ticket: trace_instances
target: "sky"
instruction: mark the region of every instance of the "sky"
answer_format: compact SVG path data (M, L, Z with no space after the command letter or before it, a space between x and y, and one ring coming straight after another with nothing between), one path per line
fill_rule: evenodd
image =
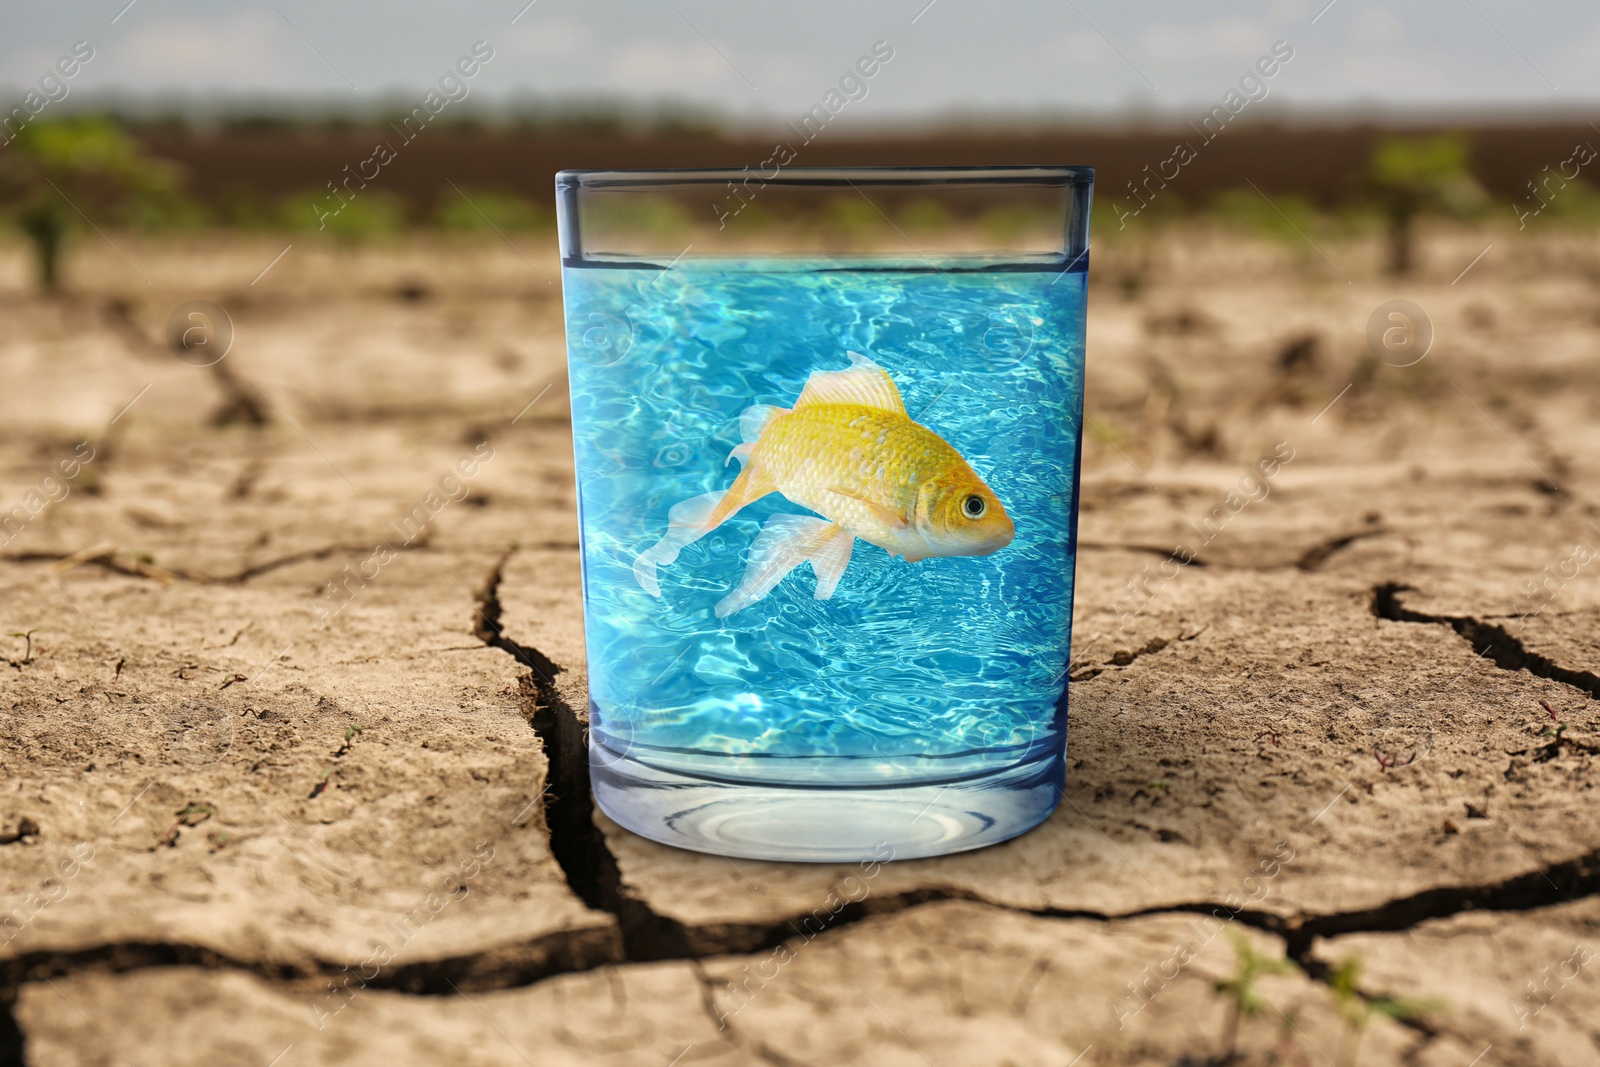
M1499 111L1555 107L1600 115L1600 5L1590 0L1241 0L1203 4L1181 0L814 0L781 4L768 0L497 0L327 2L314 0L0 0L0 103L7 112L76 41L89 41L95 56L69 84L62 111L96 101L307 102L355 109L385 101L418 101L478 40L487 42L494 56L465 87L477 102L619 100L646 106L711 110L750 124L792 119L819 102L881 40L892 52L840 117L863 127L966 116L1016 119L1186 117L1214 107L1279 40L1294 51L1269 82L1258 112Z

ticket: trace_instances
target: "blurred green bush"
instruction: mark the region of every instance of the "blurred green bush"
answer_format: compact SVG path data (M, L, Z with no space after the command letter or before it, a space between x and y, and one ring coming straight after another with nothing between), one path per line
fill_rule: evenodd
M1469 168L1469 146L1466 138L1455 133L1424 137L1387 137L1377 145L1369 162L1367 180L1382 209L1388 228L1388 270L1397 277L1409 274L1413 268L1415 222L1424 212L1463 218L1482 212L1489 199Z
M32 246L39 285L50 292L61 286L60 260L63 243L72 231L98 217L107 224L139 225L156 219L199 218L187 209L178 191L178 172L174 165L152 159L112 119L91 115L65 119L35 121L19 130L0 159L0 204L7 221L21 230Z
M280 224L292 230L304 232L324 232L344 242L350 243L402 233L409 227L405 201L397 195L379 190L363 190L347 200L340 200L325 191L320 190L290 197L281 202L279 214Z
M441 229L452 232L480 234L496 229L507 232L549 229L554 227L554 212L545 210L529 199L498 189L445 190L434 214L434 221Z

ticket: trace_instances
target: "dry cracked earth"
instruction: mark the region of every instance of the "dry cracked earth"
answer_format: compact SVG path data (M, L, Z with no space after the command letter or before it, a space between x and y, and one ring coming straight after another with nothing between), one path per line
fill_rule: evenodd
M1055 816L1022 839L975 853L868 868L759 863L670 850L622 832L593 810L582 753L586 699L559 301L552 258L482 243L294 248L253 283L282 245L267 238L80 244L63 297L35 296L20 247L0 247L0 486L14 520L0 554L0 665L0 1061L39 1065L404 1064L798 1065L1409 1064L1443 1067L1600 1064L1600 581L1600 245L1590 236L1430 232L1420 275L1401 284L1378 274L1376 241L1354 237L1295 247L1191 228L1108 235L1095 263L1067 792ZM196 297L224 305L236 329L231 353L212 369L179 362L164 341L169 312ZM1376 306L1402 296L1426 309L1436 338L1420 363L1374 359L1364 333ZM463 460L474 473L424 528L402 522ZM1271 479L1247 478L1258 459L1285 456Z

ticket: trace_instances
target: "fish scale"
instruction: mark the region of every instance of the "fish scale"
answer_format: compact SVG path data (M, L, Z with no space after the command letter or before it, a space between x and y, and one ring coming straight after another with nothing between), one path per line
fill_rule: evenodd
M893 511L914 515L918 485L937 479L940 474L966 467L959 453L935 433L904 416L864 405L830 404L798 408L773 420L757 443L752 455L787 499L831 518L871 541L889 527L866 503L831 491L843 486Z

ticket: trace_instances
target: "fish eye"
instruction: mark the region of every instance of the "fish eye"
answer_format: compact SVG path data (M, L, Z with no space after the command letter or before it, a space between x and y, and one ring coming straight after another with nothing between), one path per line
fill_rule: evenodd
M974 494L966 497L962 505L963 514L970 519L978 519L983 517L987 510L987 504L981 496Z

